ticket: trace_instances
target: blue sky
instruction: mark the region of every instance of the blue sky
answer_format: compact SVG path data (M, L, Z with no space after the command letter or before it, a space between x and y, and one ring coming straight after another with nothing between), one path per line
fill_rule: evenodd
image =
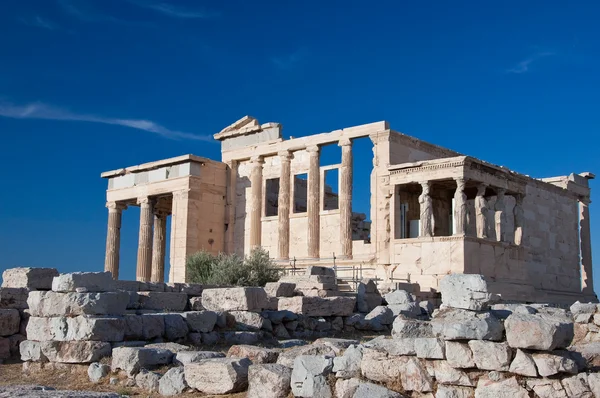
M211 135L244 115L284 124L284 135L301 136L386 119L394 129L539 178L585 171L600 172L598 152L600 68L600 2L518 1L489 2L469 1L294 2L105 0L8 0L0 2L0 164L2 171L0 218L0 269L18 265L58 267L60 271L102 270L106 232L105 183L98 175L103 171L188 153L219 159L221 148L210 140ZM138 222L136 210L127 210L124 217L121 277L134 278ZM600 214L592 203L593 247L596 259L600 253ZM365 204L359 195L357 206Z

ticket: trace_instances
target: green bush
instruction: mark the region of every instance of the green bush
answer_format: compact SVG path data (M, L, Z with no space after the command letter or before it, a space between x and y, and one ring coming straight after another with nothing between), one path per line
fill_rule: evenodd
M280 276L280 271L269 257L268 252L261 248L257 248L252 250L250 254L243 258L236 254L227 254L221 253L216 257L205 251L198 252L189 257L186 264L187 269L188 281L192 283L196 283L219 286L263 286L268 282L273 282L278 280Z

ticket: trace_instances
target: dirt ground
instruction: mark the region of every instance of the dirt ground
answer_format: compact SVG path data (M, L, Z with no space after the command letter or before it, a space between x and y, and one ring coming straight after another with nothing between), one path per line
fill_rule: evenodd
M98 384L90 383L87 373L88 365L74 365L46 364L43 369L38 364L34 364L29 370L24 372L22 362L13 362L11 363L0 364L0 386L5 385L13 385L34 384L52 387L58 390L72 390L106 392L112 392L127 396L156 398L162 397L159 393L151 394L144 390L134 387L126 387L122 384L127 378L123 375L111 375ZM245 392L236 394L222 395L215 396L211 395L207 395L197 392L180 394L181 397L215 397L242 398L246 396ZM109 377L118 377L120 380L119 385L109 385ZM164 369L156 369L159 372Z

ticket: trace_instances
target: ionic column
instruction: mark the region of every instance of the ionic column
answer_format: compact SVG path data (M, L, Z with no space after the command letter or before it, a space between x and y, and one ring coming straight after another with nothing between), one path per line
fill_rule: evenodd
M591 296L594 295L592 260L591 234L590 229L590 219L589 206L590 202L589 198L585 197L580 199L579 204L579 216L580 238L581 262L581 270L582 292Z
M109 202L105 205L108 209L108 221L104 270L110 272L111 272L113 279L117 280L119 275L120 238L120 233L122 218L122 210L126 209L127 206L123 204L115 202Z
M279 246L278 257L281 259L289 259L290 218L289 220L290 211L291 172L291 153L288 151L283 151L279 153L281 161L281 171L279 184L278 205L278 242Z
M455 178L457 186L454 197L454 212L455 224L456 230L454 231L454 235L465 235L467 230L467 219L468 215L467 204L467 197L464 191L465 186L465 182L464 178Z
M140 206L140 220L139 237L136 274L136 280L141 281L150 281L151 277L152 257L153 224L153 204L151 199L147 197L138 199L138 203Z
M250 178L251 179L250 218L250 223L249 244L251 249L261 246L261 231L262 223L261 219L262 213L262 169L264 161L261 157L254 157L250 160L252 167Z
M157 210L154 215L154 229L152 249L151 282L164 282L165 255L166 249L166 236L167 212L163 210Z
M497 191L497 197L495 205L495 225L496 235L497 241L506 241L506 237L507 219L505 197L506 189L498 188Z
M523 203L524 195L520 194L515 196L516 202L513 210L515 231L514 234L514 241L515 245L521 245L523 237L524 218Z
M433 205L431 196L429 195L430 189L430 182L426 181L421 183L422 189L422 193L419 197L420 209L420 237L432 237L433 235L434 228Z
M352 160L352 143L350 139L341 139L338 144L342 150L340 173L339 202L340 216L340 230L341 252L341 256L348 259L352 258L352 183L353 177Z
M480 183L477 188L477 195L475 199L476 230L478 238L488 238L488 227L489 223L488 220L489 210L487 206L487 201L485 197L486 190L487 188L487 184Z
M319 146L311 146L306 149L309 154L308 191L307 195L308 199L307 207L308 225L308 257L313 258L320 258L320 198L319 187L320 183Z

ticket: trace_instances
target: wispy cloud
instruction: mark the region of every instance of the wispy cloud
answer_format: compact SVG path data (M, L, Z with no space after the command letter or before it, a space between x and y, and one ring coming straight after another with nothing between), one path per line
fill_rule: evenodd
M296 68L306 57L306 52L301 49L287 55L277 56L273 56L270 58L275 67L282 70L290 70Z
M50 30L54 30L58 29L58 25L57 25L51 21L46 19L39 16L36 16L31 18L19 18L20 22L26 25L38 28Z
M179 7L169 3L163 2L158 3L152 2L153 3L141 2L138 0L132 0L133 3L139 6L147 8L163 14L170 17L184 19L206 19L218 16L218 13L210 11L195 9L195 10Z
M506 73L521 74L529 72L531 64L540 59L550 56L557 55L553 52L537 52L527 58L523 60L513 67L507 70L506 69Z
M86 114L80 114L38 102L21 105L16 105L9 102L0 102L0 116L17 119L34 119L64 121L72 121L98 123L102 124L122 126L157 134L165 138L178 140L181 139L201 141L214 142L212 136L205 136L173 130L167 128L150 120L110 118L101 116Z

